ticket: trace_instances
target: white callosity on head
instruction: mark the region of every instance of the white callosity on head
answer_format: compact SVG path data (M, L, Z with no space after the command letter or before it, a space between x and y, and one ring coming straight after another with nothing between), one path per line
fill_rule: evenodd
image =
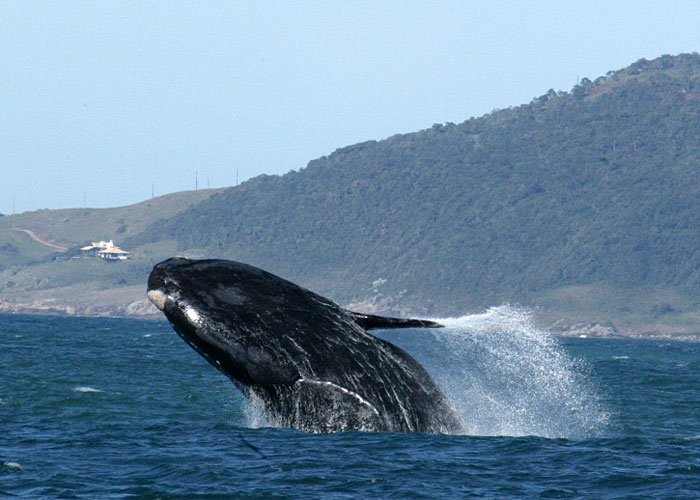
M165 306L165 302L167 297L162 291L157 289L153 289L148 291L147 295L150 301L159 309L163 311Z

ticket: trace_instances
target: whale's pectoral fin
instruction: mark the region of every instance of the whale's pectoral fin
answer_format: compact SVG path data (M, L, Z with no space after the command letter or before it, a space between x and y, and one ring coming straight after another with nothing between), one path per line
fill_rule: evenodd
M348 311L347 312L358 325L367 330L372 329L408 328L440 328L444 326L434 321L419 319L399 318L385 317Z

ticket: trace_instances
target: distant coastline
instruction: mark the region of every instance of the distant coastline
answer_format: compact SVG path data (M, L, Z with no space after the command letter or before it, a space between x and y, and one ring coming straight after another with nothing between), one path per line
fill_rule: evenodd
M75 306L62 304L54 299L41 300L30 303L11 303L0 299L0 314L14 314L44 316L83 317L94 317L152 320L166 320L161 313L145 296L132 302L126 306L101 306L93 305ZM700 342L700 331L695 331L691 328L682 329L678 328L674 329L667 326L651 325L634 325L634 329L620 331L609 321L601 323L595 321L567 323L560 320L552 324L548 315L535 317L541 326L556 336L597 339L606 338L660 340L665 340L691 342ZM409 316L413 315L404 311L404 315Z
M262 175L230 188L174 193L120 208L44 210L0 217L0 298L5 311L94 316L158 317L143 296L147 277L154 264L174 255L225 258L250 263L360 311L424 316L457 316L507 302L532 310L545 327L558 334L584 337L696 338L700 329L700 200L697 196L700 124L700 53L645 59L593 79L583 78L569 92L550 90L529 102L456 123L437 124L423 130L343 147L310 162L306 168L279 176ZM130 258L112 262L77 257L86 246L103 241L117 243Z

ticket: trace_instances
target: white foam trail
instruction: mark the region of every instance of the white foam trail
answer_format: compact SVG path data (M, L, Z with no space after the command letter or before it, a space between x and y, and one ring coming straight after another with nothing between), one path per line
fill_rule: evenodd
M467 426L469 434L518 436L533 435L554 438L575 438L601 434L607 425L610 416L602 404L583 362L572 359L552 335L536 326L530 311L506 305L491 308L483 313L455 318L435 319L447 328L430 330L437 340L444 345L444 359L439 360L431 371Z
M81 386L73 388L73 391L83 393L99 393L104 392L101 390L86 386Z

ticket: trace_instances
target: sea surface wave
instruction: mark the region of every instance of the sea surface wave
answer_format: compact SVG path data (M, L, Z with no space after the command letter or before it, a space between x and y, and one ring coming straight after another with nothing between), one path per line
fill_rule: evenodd
M437 380L469 428L468 435L365 433L354 432L320 435L269 427L225 377L211 367L173 333L167 322L109 319L0 315L0 498L153 499L306 498L342 499L349 498L700 498L700 344L662 341L558 338L537 328L525 310L504 306L471 316L445 320L448 328L377 332L415 356Z

